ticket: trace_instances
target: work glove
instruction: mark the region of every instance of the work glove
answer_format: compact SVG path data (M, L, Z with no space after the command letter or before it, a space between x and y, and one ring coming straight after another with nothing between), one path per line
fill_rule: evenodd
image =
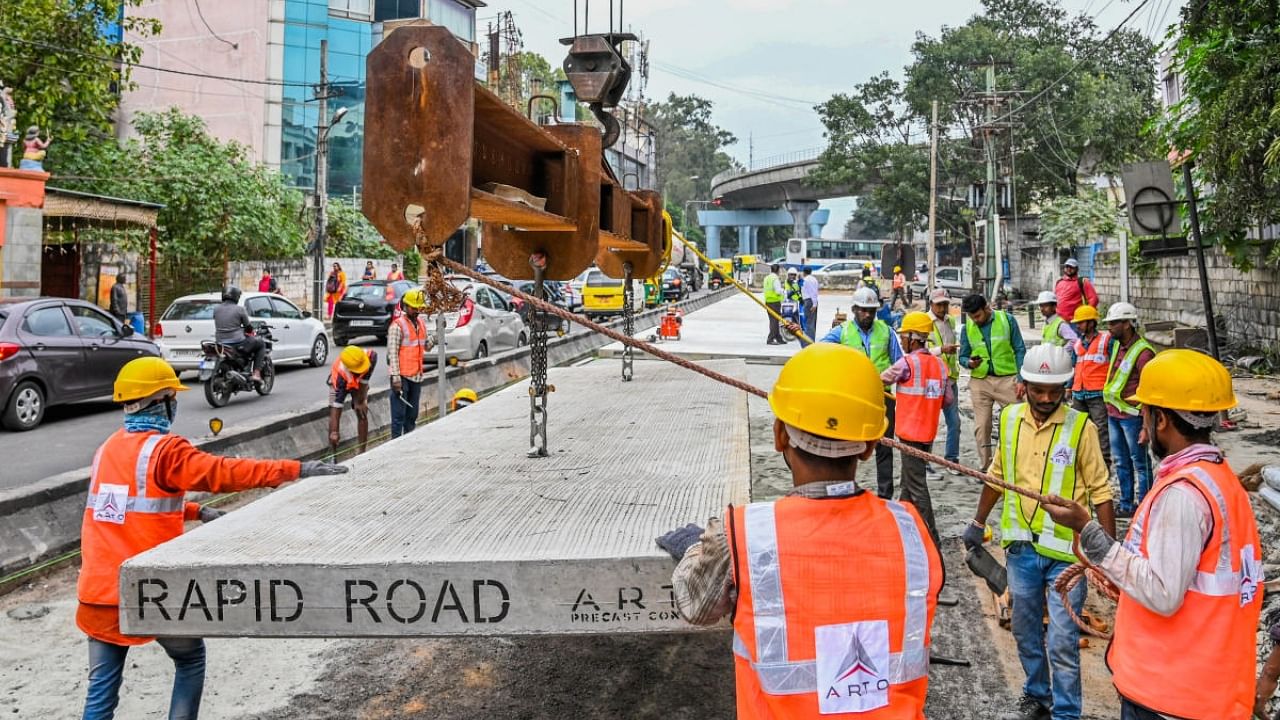
M683 527L673 530L655 539L657 544L677 561L681 560L690 547L699 542L704 530L695 524L689 524Z
M226 511L220 510L211 506L201 506L199 513L199 520L203 523L208 523L221 517L226 514Z
M984 543L985 528L976 525L970 522L966 527L962 535L962 539L966 549L971 549L981 547Z
M326 476L344 474L349 472L349 467L337 464L319 461L305 461L301 463L300 478L319 476Z

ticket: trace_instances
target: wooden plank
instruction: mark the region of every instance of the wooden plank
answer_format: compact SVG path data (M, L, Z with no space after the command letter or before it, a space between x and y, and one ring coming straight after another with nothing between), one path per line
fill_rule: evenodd
M514 226L532 230L574 231L577 226L570 219L503 198L476 188L471 188L471 216L482 221Z

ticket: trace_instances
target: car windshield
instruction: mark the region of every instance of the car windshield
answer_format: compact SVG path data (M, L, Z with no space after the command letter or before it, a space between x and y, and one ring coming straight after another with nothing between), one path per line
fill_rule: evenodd
M601 288L616 287L620 287L624 284L621 279L615 279L609 277L599 270L595 270L588 275L585 283L587 287L597 287Z
M166 311L162 317L166 320L212 320L214 308L220 303L216 299L192 299L190 300L180 300L173 303Z
M386 293L386 286L382 283L358 283L349 286L343 299L362 299L383 298Z
M677 269L673 268L669 268L663 273L663 278L667 280L671 280L680 277L680 273Z

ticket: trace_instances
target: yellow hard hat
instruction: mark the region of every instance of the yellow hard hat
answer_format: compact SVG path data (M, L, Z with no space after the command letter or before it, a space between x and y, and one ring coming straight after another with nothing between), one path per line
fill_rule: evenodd
M1086 304L1078 307L1073 313L1072 323L1092 320L1097 322L1100 318L1099 313L1095 307Z
M358 375L368 371L371 364L368 353L359 347L355 346L348 346L340 353L340 361L347 370L352 373Z
M1187 349L1171 349L1159 353L1143 367L1136 392L1127 401L1175 410L1198 412L1213 412L1227 410L1237 405L1229 372L1220 362L1201 352Z
M917 333L927 335L932 333L934 328L933 322L929 315L923 312L917 311L913 311L904 316L899 329L900 333Z
M901 266L894 266L894 272L896 273L901 271Z
M114 384L113 401L120 403L126 403L144 399L164 390L183 391L189 389L181 384L173 368L161 358L148 356L134 359L123 366L119 372Z
M776 417L786 424L817 436L846 441L872 441L882 437L887 427L885 412L884 387L872 362L860 352L840 344L818 343L809 346L795 354L783 367L768 397L770 406Z
M461 400L465 400L474 403L478 401L478 396L476 392L469 388L463 388L458 390L453 399L456 402Z
M402 299L404 305L417 309L422 309L426 307L426 296L424 291L420 288L415 288L406 292Z

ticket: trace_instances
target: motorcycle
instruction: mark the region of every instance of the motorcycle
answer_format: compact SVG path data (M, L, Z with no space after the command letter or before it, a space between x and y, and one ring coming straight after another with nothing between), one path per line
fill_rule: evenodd
M798 339L798 336L789 329L792 323L803 329L805 326L805 318L803 306L801 303L791 300L783 300L779 313L784 321L781 325L780 331L785 342L790 342Z
M205 397L208 403L216 409L226 406L234 394L252 390L263 396L269 395L274 386L275 374L271 353L274 339L265 323L254 323L254 331L249 334L262 340L265 346L265 355L261 372L262 380L256 383L252 378L253 357L244 354L234 345L227 345L211 340L202 341L201 346L204 356L199 363L199 378L203 384Z

